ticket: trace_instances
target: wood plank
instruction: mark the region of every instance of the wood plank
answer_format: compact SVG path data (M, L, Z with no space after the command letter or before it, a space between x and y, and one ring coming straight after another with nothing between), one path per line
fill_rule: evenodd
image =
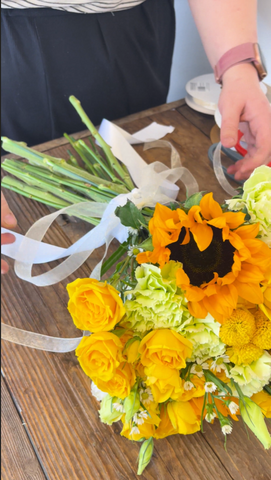
M190 107L186 104L183 105L177 108L178 112L191 122L194 125L202 132L209 137L210 137L210 132L212 128L215 124L214 116L198 112L197 111L197 115L195 115L195 111Z
M46 478L34 451L29 438L23 425L20 417L9 392L3 376L1 376L1 458L2 462L1 467L1 480L26 480L30 478L34 480L45 480Z

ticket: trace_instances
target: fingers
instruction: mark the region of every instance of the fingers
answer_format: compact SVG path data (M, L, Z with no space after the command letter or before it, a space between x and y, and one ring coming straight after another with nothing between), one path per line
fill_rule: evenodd
M3 233L5 234L1 234L1 245L9 244L14 243L16 239L15 236L9 233Z
M11 211L5 198L2 192L1 193L1 226L7 228L13 228L18 224L14 215Z
M238 104L233 105L232 103L226 102L227 103L222 103L221 107L221 111L222 119L220 137L222 145L227 148L230 148L235 146L237 142L238 138L238 133L239 123L242 111L242 108L238 106Z
M8 272L9 268L8 264L3 260L1 258L1 274L4 274Z

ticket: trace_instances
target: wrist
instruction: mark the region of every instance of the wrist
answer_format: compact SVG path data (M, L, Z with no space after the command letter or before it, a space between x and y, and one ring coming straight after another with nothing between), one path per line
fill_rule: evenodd
M249 80L254 82L258 84L260 83L257 71L252 63L244 63L242 64L234 65L230 67L227 71L225 71L222 77L222 81L223 85L229 82L242 80L247 82Z

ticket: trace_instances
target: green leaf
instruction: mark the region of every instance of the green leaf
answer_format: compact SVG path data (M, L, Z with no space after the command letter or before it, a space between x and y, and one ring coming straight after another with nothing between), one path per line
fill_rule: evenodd
M128 330L124 328L117 328L116 330L112 330L111 333L112 333L118 337L119 338Z
M115 215L120 218L122 225L129 227L131 227L137 230L142 226L146 226L146 222L144 217L139 209L129 200L128 200L126 204L122 207L118 207L115 211Z
M187 199L184 204L184 208L190 209L192 206L199 205L202 198L204 192L199 192L192 195L188 198Z
M127 341L123 350L123 354L125 352L127 348L130 348L128 347L134 343L134 342L139 340L140 342L141 340L142 339L138 336L135 336L131 338Z

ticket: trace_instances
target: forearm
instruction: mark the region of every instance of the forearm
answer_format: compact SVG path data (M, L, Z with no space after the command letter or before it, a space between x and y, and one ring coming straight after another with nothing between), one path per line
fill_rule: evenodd
M189 0L190 7L204 47L209 60L213 68L224 53L235 46L248 42L257 42L257 0Z

